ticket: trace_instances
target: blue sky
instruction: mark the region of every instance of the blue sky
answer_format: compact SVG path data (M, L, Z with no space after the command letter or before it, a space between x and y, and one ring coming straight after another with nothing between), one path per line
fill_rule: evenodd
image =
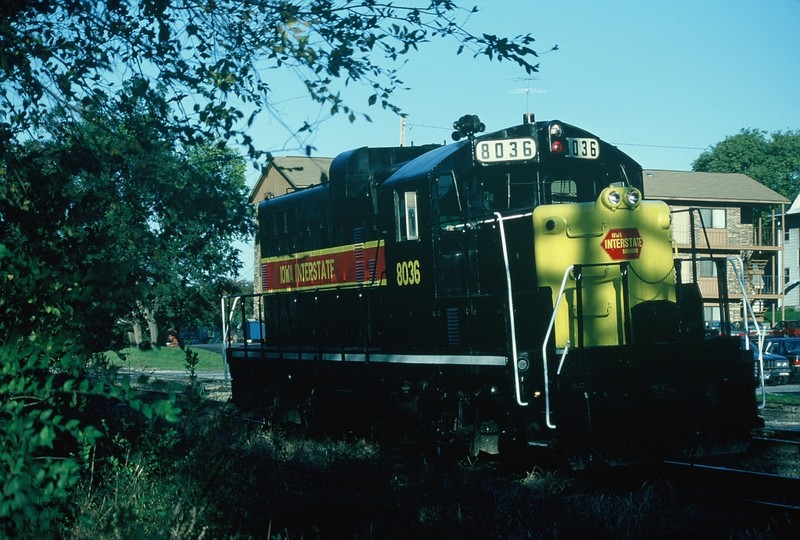
M478 114L490 131L519 123L525 111L533 112L538 120L557 119L580 126L619 146L646 168L690 170L692 161L704 150L746 127L769 131L800 129L800 0L558 0L458 0L464 6L478 5L481 11L468 19L466 26L472 32L514 36L530 32L536 39L536 49L543 53L557 44L560 50L540 55L540 72L531 77L515 64L494 62L465 53L456 57L457 44L451 41L428 42L399 72L409 89L396 94L395 100L408 116L406 138L409 144L450 142L451 123L463 114ZM302 140L290 139L285 128L268 118L254 124L252 134L259 147L279 155L299 155L304 144L316 146L315 155L332 157L345 150L361 146L393 146L399 144L399 119L393 114L365 104L369 90L350 85L342 95L353 107L369 114L374 122L358 121L353 125L336 115ZM293 126L326 115L302 96L302 89L287 83L273 86L283 121Z
M537 39L537 50L546 51L556 43L560 50L540 56L540 72L530 80L521 68L507 62L499 63L469 54L455 55L457 44L444 41L430 42L401 69L401 77L410 89L399 93L395 99L408 115L407 141L419 144L449 140L452 122L463 114L478 114L490 130L518 123L524 111L532 111L539 120L555 118L584 127L617 144L648 168L687 169L701 151L746 127L772 131L800 128L800 0L665 0L661 1L559 0L460 0L465 7L476 3L482 10L467 21L468 30L513 36L529 32ZM360 120L353 125L340 116L324 122L306 142L315 145L318 155L329 156L362 145L398 145L399 121L394 114L366 105L367 90L351 85L342 95L373 118L372 124ZM306 118L317 119L320 109L302 98L301 88L275 90L286 121L293 125ZM280 154L298 154L299 144L287 140L287 132L266 119L253 127L259 145Z

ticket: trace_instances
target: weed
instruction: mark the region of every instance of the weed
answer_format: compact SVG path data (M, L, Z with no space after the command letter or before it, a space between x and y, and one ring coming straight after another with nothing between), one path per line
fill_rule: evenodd
M536 467L530 471L522 481L522 485L527 488L549 496L562 494L573 482L569 479L564 477L557 471L545 471L540 468Z

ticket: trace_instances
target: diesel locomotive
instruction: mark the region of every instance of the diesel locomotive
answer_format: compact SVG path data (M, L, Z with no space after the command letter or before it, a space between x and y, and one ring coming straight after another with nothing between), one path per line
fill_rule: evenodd
M337 155L320 184L262 201L258 208L261 290L258 294L223 298L223 319L230 336L232 316L249 322L242 340L227 339L224 351L231 375L234 402L260 407L285 420L318 426L334 420L391 432L408 430L444 440L467 440L472 453L510 453L534 447L555 449L577 466L696 456L744 449L759 419L754 390L753 359L734 336L705 337L701 294L672 246L670 209L664 202L646 199L641 167L631 157L588 131L560 121L537 121L528 113L521 124L487 134L478 117L467 114L454 123L453 144L382 148L362 147Z

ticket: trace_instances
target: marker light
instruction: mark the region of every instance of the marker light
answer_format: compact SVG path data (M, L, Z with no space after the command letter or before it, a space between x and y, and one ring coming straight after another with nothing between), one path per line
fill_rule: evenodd
M561 142L556 140L551 143L551 152L557 154L561 154L563 151L563 146Z
M627 205L633 208L634 207L638 206L641 200L641 193L636 189L629 189L626 193L626 199Z
M519 357L517 363L517 367L518 371L523 372L527 371L529 367L529 362L527 358L528 357Z

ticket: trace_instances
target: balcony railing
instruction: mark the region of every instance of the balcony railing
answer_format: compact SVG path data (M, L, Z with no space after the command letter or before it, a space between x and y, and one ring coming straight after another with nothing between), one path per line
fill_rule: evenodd
M782 293L780 279L776 280L771 276L746 273L745 280L748 297L754 298L763 297L774 297ZM718 281L716 277L698 277L698 284L701 294L704 298L715 298L719 296L719 292ZM739 297L740 294L736 287L730 286L729 291L732 297Z
M695 245L701 249L707 248L706 239L712 248L721 248L752 249L759 250L763 249L772 250L779 247L779 243L775 241L780 232L769 229L765 229L759 226L749 225L727 228L705 228L705 234L696 219L694 234ZM673 223L672 231L673 240L678 247L692 246L692 231L690 225L682 223L678 224Z
M727 233L727 229L706 229L706 233L709 242L712 247L717 246L724 246L728 244ZM691 245L692 239L691 231L687 228L679 228L675 227L673 230L673 239L677 245ZM698 245L705 246L705 237L702 231L697 229L695 238Z

